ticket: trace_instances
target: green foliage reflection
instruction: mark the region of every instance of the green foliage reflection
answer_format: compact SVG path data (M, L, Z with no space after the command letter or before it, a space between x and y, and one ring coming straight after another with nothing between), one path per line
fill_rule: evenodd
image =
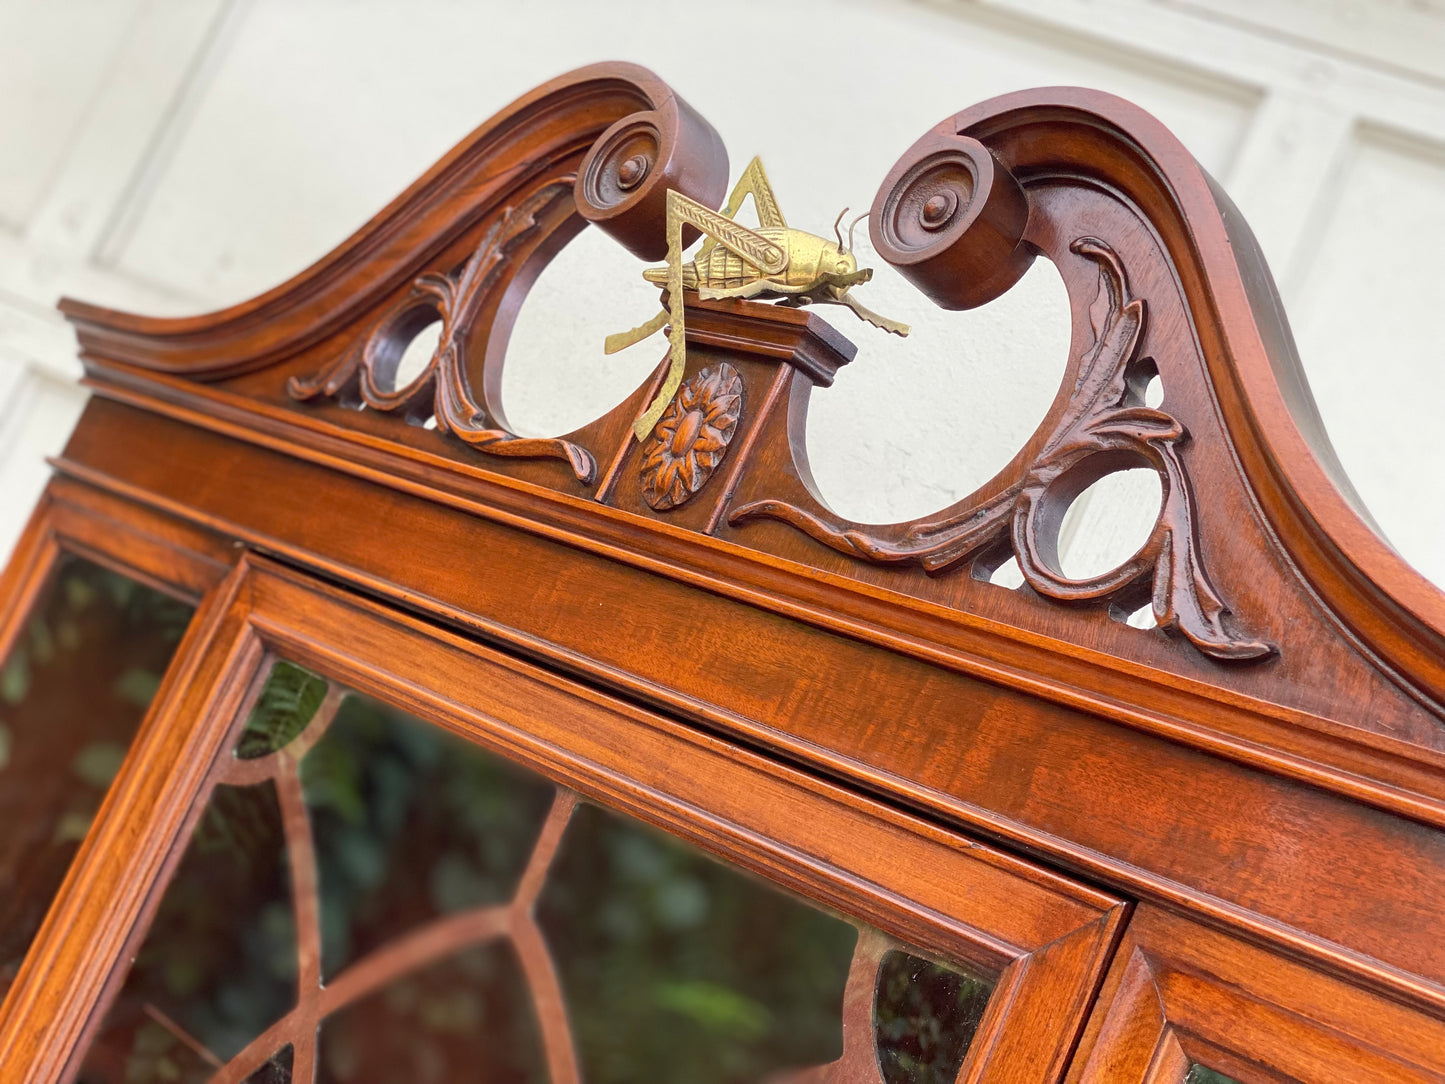
M79 1076L82 1084L148 1084L155 1081L200 1084L294 1005L297 973L297 946L280 812L273 783L244 787L216 787L157 910L152 926Z
M882 1075L887 1084L951 1084L955 1080L994 987L989 980L967 974L896 949L886 953L880 965L874 1005L875 1046Z
M546 1084L548 1078L535 1014L516 953L505 941L472 947L400 979L327 1019L321 1027L317 1084L366 1084L395 1081L410 1084L446 1084L474 1080L502 1084Z
M324 679L292 663L283 660L276 662L247 720L235 750L235 755L241 759L252 759L267 755L284 747L297 737L315 715L327 692L328 684Z
M1238 1084L1236 1079L1197 1063L1192 1065L1186 1078L1184 1084Z
M510 901L554 795L552 785L464 740L369 699L353 695L346 700L325 735L301 762L301 775L312 822L319 873L324 973L329 976L370 950L438 916Z
M247 1077L245 1084L292 1084L293 1048L288 1045L276 1053L261 1067Z
M841 1054L841 1001L857 933L853 927L667 836L590 805L575 812L537 911L562 976L584 1075L589 1084L630 1084L640 1080L687 1081L691 1084L752 1084L781 1069L827 1063Z
M0 997L4 994L117 770L190 618L192 607L100 566L70 555L62 558L0 667Z

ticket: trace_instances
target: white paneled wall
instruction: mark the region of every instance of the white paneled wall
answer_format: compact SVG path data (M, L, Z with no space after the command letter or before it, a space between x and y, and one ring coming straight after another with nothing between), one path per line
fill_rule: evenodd
M1445 270L1436 261L1445 238L1445 154L1440 147L1363 122L1357 126L1331 172L1332 183L1319 193L1313 213L1316 223L1289 270L1291 312L1303 358L1330 357L1331 365L1311 365L1310 376L1345 467L1383 530L1415 564L1441 581L1445 574L1445 458L1441 452L1445 431Z
M737 168L761 153L790 221L823 233L844 204L863 210L889 166L917 136L948 113L1004 91L1051 83L1097 86L1133 99L1168 123L1242 206L1277 272L1326 425L1365 502L1400 552L1438 582L1445 583L1445 460L1436 419L1445 402L1444 279L1432 252L1445 241L1445 8L1435 0L1224 0L938 0L737 0L727 5L651 0L488 2L453 0L0 0L0 554L9 549L82 402L71 337L50 311L60 292L143 311L178 313L230 304L275 284L327 252L492 111L554 73L597 59L625 58L653 67L722 130ZM1063 369L1068 320L1058 275L1043 262L1010 295L979 312L942 314L884 268L865 290L870 306L915 325L905 342L828 313L861 347L858 360L812 402L807 447L819 485L839 512L871 521L913 517L954 502L1003 465L1045 411ZM537 283L514 332L502 394L511 423L523 432L563 432L619 401L656 362L657 343L604 359L601 337L646 318L657 300L626 253L589 231ZM1081 568L1153 517L1147 503L1092 502L1069 519L1072 547Z

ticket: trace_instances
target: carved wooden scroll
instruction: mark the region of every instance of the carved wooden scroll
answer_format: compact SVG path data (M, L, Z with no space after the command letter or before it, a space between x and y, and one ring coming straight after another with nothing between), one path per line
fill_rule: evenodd
M839 367L869 355L807 310L743 299L705 300L685 289L686 362L678 395L642 441L632 428L669 378L666 361L618 407L573 432L535 439L510 429L498 398L510 323L535 276L579 230L595 224L646 261L665 255L668 191L716 209L730 180L718 133L651 73L628 65L595 65L535 90L488 122L348 243L286 286L213 316L153 321L66 301L93 383L102 393L217 428L671 576L701 579L754 605L829 614L902 645L919 636L1029 671L1036 651L1109 676L1097 686L1126 701L1136 674L1256 703L1320 733L1336 728L1445 753L1445 604L1360 520L1312 409L1264 263L1236 211L1159 122L1117 99L1090 91L1047 90L1011 95L949 117L907 151L880 186L869 217L876 251L940 306L965 309L1000 297L1040 256L1055 264L1069 293L1074 331L1064 381L1046 417L1000 474L954 506L903 524L856 524L831 511L812 484L804 440L810 396L826 389ZM1073 498L1105 474L1142 466L1159 474L1163 504L1147 543L1118 567L1088 579L1065 576L1057 555L1060 520ZM399 387L395 370L407 339L439 322L440 343L419 377ZM1026 585L1010 592L988 581L1007 558L1016 557ZM1159 627L1134 629L1123 618L1148 604ZM1165 389L1157 408L1142 398L1153 379Z
M759 516L784 521L841 552L879 563L915 563L931 572L942 572L986 552L997 554L1011 544L1026 582L1039 594L1062 601L1124 600L1138 582L1150 580L1153 611L1160 628L1176 628L1205 653L1224 659L1256 659L1271 653L1273 645L1233 633L1226 625L1227 610L1208 580L1198 548L1193 493L1180 448L1189 434L1169 413L1143 405L1142 390L1157 370L1152 360L1138 353L1147 308L1129 293L1125 271L1113 249L1095 238L1079 238L1070 249L1097 261L1101 269L1099 300L1091 309L1095 340L1081 363L1069 409L1025 474L994 497L891 532L851 528L787 502L763 499L735 509L729 517L734 525ZM1142 464L1159 471L1163 482L1163 508L1148 541L1134 556L1107 573L1085 580L1069 579L1059 571L1057 540L1064 513L1077 495L1111 470Z
M596 474L596 463L588 449L567 440L524 438L508 433L476 399L461 365L479 298L483 298L515 243L537 228L539 211L570 195L570 184L553 184L540 189L516 207L508 207L488 230L473 255L457 273L427 273L416 279L410 294L388 312L366 337L325 369L308 377L290 377L286 389L296 400L307 401L324 395L348 406L400 412L409 423L419 425L434 417L438 431L453 434L478 450L495 455L565 459L579 480L590 483ZM442 326L438 346L420 374L403 387L396 386L396 371L404 346L417 331L438 320Z
M911 563L940 574L984 553L1014 552L1028 586L1041 595L1064 602L1102 602L1128 613L1145 584L1158 627L1178 631L1205 653L1220 659L1251 660L1269 655L1273 645L1235 630L1203 564L1189 473L1181 450L1189 433L1175 417L1143 405L1141 390L1159 370L1141 351L1147 303L1131 294L1122 258L1103 239L1080 236L1068 246L1101 268L1097 299L1089 308L1093 340L1079 362L1069 405L1035 458L1000 493L979 501L967 500L942 514L895 528L853 528L820 510L772 498L731 509L729 524L767 517L783 521L840 552L877 563ZM645 190L656 192L658 140L646 123L627 117L595 143L582 176L545 185L495 219L466 263L457 272L427 272L349 351L315 375L289 378L286 390L297 400L333 397L344 405L399 412L414 426L435 418L437 428L490 455L562 459L583 484L598 480L594 454L574 440L522 438L508 432L474 395L462 362L477 313L518 243L539 229L540 213L575 190L578 206L641 253L655 252L657 231L643 228L658 211L641 203ZM896 167L872 208L882 254L938 303L955 309L985 303L1018 281L1037 251L1023 240L1029 217L1028 197L1013 176L975 139L929 135ZM721 462L737 427L746 381L723 363L693 374L645 442L640 470L644 500L656 512L678 508L703 487ZM1112 470L1141 465L1159 471L1163 508L1148 541L1134 556L1109 572L1083 581L1061 572L1056 543L1063 515L1076 495ZM434 355L421 374L399 389L394 378L402 346L417 329L439 319L442 333ZM620 233L611 214L625 201L638 205Z

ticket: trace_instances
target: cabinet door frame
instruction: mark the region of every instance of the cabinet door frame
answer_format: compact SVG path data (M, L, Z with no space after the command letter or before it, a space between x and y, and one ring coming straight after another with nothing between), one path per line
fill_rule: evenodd
M133 924L142 916L154 879L162 874L173 841L205 776L218 737L208 721L237 713L249 690L236 677L259 664L265 649L245 620L251 566L242 559L221 582L203 596L160 686L0 1009L0 1046L7 1080L50 1081L61 1079L68 1056L79 1041L95 1000L106 995Z
M203 615L225 605L224 581L242 551L238 545L164 513L65 477L54 477L43 492L0 576L0 661L8 658L66 557L76 557L195 607L195 611L169 662L159 691L139 724L126 756L129 760L156 727L160 704L192 671L186 662L202 645ZM0 984L0 1003L15 985Z
M1339 1080L1370 1084L1439 1081L1445 1073L1445 1023L1383 988L1370 990L1156 906L1141 903L1130 920L1070 1071L1069 1084L1180 1084L1196 1063L1248 1084L1313 1084Z
M239 544L231 546L217 536L137 502L129 501L75 480L58 475L50 481L27 522L6 565L0 569L0 658L5 658L59 561L67 554L81 557L178 599L197 605L222 582L240 553Z
M74 1073L103 1009L118 987L191 829L272 657L283 657L467 738L591 799L663 828L725 859L928 952L979 966L998 974L997 986L959 1079L1048 1080L1062 1072L1130 908L1117 898L620 698L260 557L248 554L197 620L182 679L167 684L43 927L0 1020L0 1049L8 1050L7 1080L64 1080ZM871 1063L871 996L845 998L845 1015L868 1040L866 1055L844 1053L856 1065Z

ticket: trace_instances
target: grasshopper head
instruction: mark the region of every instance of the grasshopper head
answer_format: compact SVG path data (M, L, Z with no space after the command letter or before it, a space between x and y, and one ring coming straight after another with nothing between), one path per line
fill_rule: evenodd
M871 278L871 271L858 272L855 254L845 251L837 252L825 252L822 258L824 289L834 300L840 301L852 286Z
M827 289L836 299L841 299L851 286L871 277L871 272L859 273L856 258L852 250L853 230L856 225L866 214L854 219L849 228L848 242L845 246L840 226L843 218L849 209L843 208L834 224L837 245L826 245L820 261L820 270L829 282Z
M821 270L832 275L843 276L850 275L857 270L857 263L855 255L845 249L828 246L823 255Z
M872 275L871 270L858 270L856 255L843 245L825 244L819 256L819 279L822 286L823 295L835 301L841 301L852 286L869 281Z

